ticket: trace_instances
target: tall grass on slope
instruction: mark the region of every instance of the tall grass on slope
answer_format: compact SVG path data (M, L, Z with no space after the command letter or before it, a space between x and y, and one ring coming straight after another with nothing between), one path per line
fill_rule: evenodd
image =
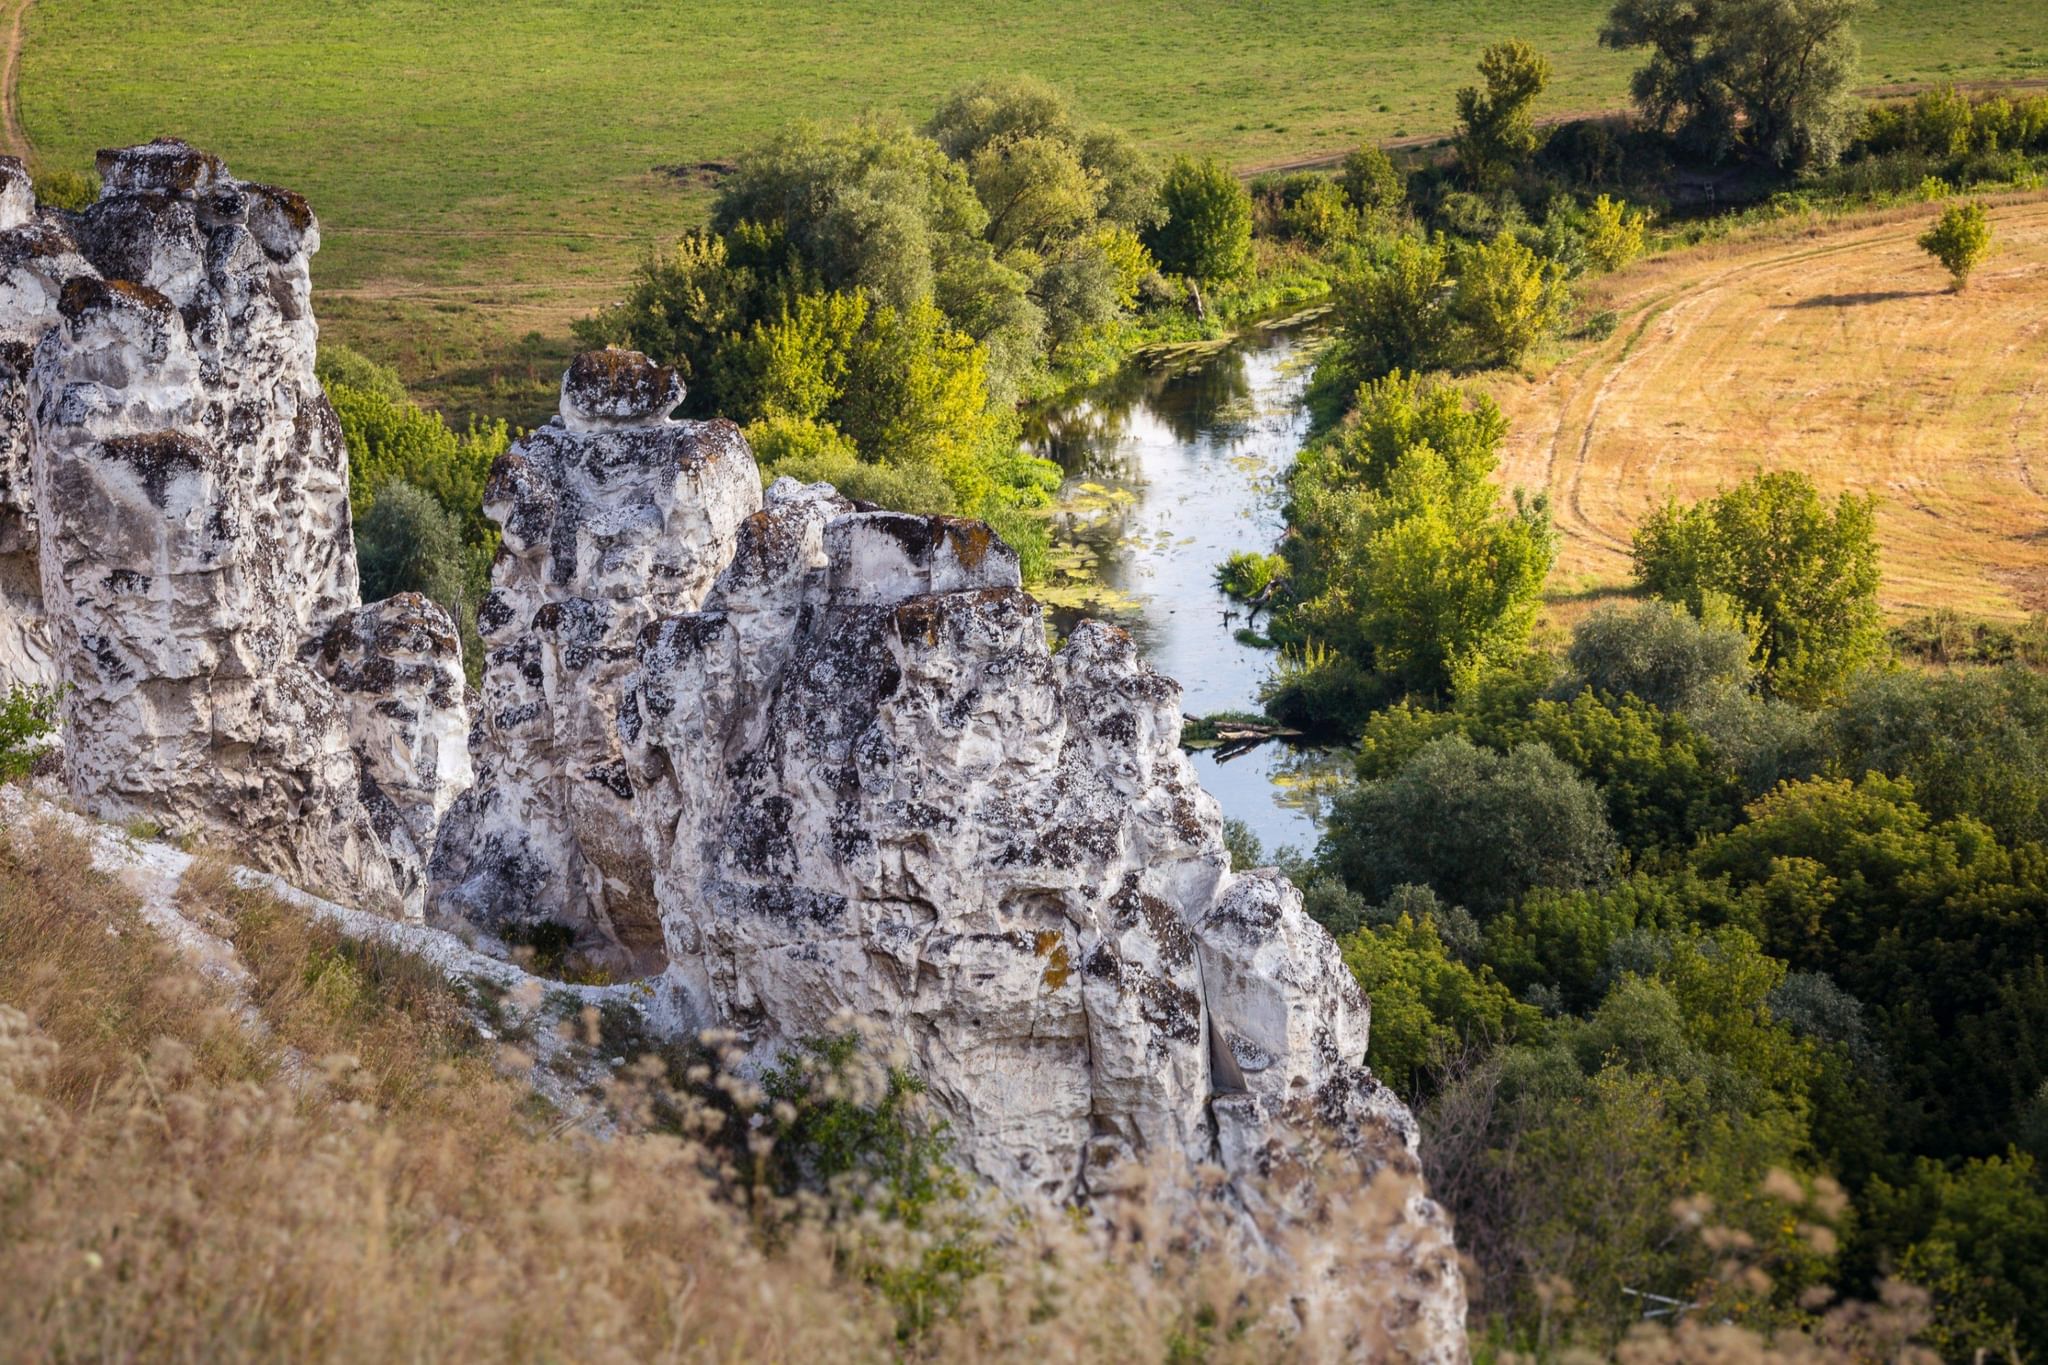
M1396 1302L1417 1260L1396 1215L1418 1191L1412 1176L1390 1171L1369 1183L1326 1179L1314 1214L1283 1240L1290 1256L1343 1265L1346 1300L1302 1318L1285 1305L1285 1279L1249 1270L1216 1198L1151 1199L1140 1185L1098 1204L1102 1221L957 1204L909 1221L833 1189L787 1197L748 1183L763 1131L789 1119L754 1086L692 1066L696 1097L666 1086L667 1066L653 1053L620 1068L639 1080L612 1086L610 1137L584 1134L535 1098L521 1062L482 1041L463 1002L419 959L346 940L269 897L235 888L224 862L201 857L179 888L184 915L233 942L249 973L240 998L195 972L142 922L132 896L93 869L85 844L52 822L0 830L0 1285L0 1341L16 1360L611 1361L1117 1360L1118 1364L1412 1358L1424 1345ZM1841 1340L1800 1338L1774 1347L1728 1324L1648 1332L1623 1350L1631 1361L1910 1359L1899 1347L1915 1310L1908 1304L1844 1316ZM957 1245L965 1225L976 1251L949 1266L932 1253ZM740 1147L706 1141L739 1114ZM1284 1177L1260 1197L1303 1204Z

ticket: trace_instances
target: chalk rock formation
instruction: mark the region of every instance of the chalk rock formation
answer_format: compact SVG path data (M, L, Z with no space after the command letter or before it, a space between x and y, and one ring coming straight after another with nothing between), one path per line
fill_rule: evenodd
M41 619L23 594L8 594L16 624L0 633L0 666L19 679L63 682L66 776L81 806L111 820L152 819L175 831L204 833L239 847L257 864L373 905L402 895L385 846L361 797L365 779L348 731L354 708L302 656L359 602L342 432L313 374L316 341L307 258L320 244L317 223L299 195L233 179L216 159L171 140L99 155L102 197L79 215L42 215L0 233L0 332L32 352L0 375L1 546L37 557ZM424 903L419 851L398 850L401 869L410 861L412 909ZM0 222L20 210L7 168L0 166ZM430 700L464 728L460 688Z
M73 238L69 221L56 215L36 216L30 179L19 160L0 156L0 681L52 685L58 681L58 668L44 617L29 440L27 368L36 343L57 320L59 295L65 279L92 272Z
M430 862L445 816L472 782L460 641L454 621L442 607L418 593L405 593L340 616L311 651L314 665L340 696L360 775L360 795L389 860L400 897L415 915L425 907Z
M1300 894L1276 872L1231 876L1217 809L1178 748L1180 687L1146 666L1123 631L1084 622L1057 655L1047 650L1039 607L1020 590L1016 557L980 523L856 510L828 488L781 481L741 529L738 550L701 611L664 618L644 630L619 719L676 988L691 1015L737 1029L760 1063L854 1013L903 1042L969 1165L1013 1194L1090 1195L1118 1163L1163 1154L1261 1176L1315 1133L1366 1166L1413 1162L1417 1136L1411 1115L1363 1067L1369 1011L1328 934L1304 915ZM1401 1228L1418 1249L1413 1305L1462 1340L1457 1270L1440 1211L1418 1199Z
M584 952L626 970L658 970L663 960L650 868L620 757L615 718L620 679L633 668L635 640L659 616L696 609L731 555L740 523L760 505L760 480L750 450L732 423L669 420L684 394L679 376L633 352L605 351L579 355L564 378L559 415L500 457L487 486L485 509L502 527L503 545L477 624L487 650L480 708L472 735L477 784L452 822L435 871L444 909L501 931L549 920L572 927Z

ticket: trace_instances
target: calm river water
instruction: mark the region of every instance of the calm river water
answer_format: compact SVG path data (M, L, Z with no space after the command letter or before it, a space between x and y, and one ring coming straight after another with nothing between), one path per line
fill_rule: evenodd
M1313 337L1297 329L1255 332L1226 351L1160 371L1132 368L1081 402L1041 420L1036 447L1068 473L1062 501L1072 510L1057 523L1055 537L1066 552L1092 564L1100 590L1054 607L1055 624L1063 629L1085 614L1114 620L1130 630L1155 667L1182 683L1186 713L1202 715L1225 709L1258 710L1257 689L1273 666L1274 654L1234 639L1246 618L1214 585L1214 568L1233 550L1271 550L1283 529L1278 482L1300 447L1309 421L1302 404ZM1201 779L1229 816L1246 821L1270 852L1283 845L1312 849L1325 801L1343 761L1335 754L1270 742L1223 760L1208 749L1193 755Z

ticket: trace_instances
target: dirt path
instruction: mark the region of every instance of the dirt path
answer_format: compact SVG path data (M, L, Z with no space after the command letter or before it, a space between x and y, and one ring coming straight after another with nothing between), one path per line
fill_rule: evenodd
M1886 608L1903 615L1944 607L2005 619L2048 608L2048 408L2037 397L2048 371L2048 195L2009 196L1993 210L1996 252L1959 296L1914 241L1936 210L1917 204L1790 236L1719 244L1651 259L1592 285L1586 307L1615 313L1614 331L1534 378L1501 377L1489 384L1512 423L1503 463L1508 483L1548 491L1562 542L1557 583L1566 593L1591 594L1627 583L1631 532L1665 498L1698 499L1762 469L1803 469L1826 491L1876 493Z
M28 162L34 157L34 148L20 117L19 98L19 78L26 16L33 0L10 0L4 61L0 61L0 135L4 135L7 153Z

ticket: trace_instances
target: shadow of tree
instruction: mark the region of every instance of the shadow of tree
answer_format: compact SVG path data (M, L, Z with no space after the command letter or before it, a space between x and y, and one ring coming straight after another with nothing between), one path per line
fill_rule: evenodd
M1846 307L1874 304L1911 298L1936 296L1949 292L1942 289L1874 291L1817 295L1800 301L1791 306L1802 309Z

